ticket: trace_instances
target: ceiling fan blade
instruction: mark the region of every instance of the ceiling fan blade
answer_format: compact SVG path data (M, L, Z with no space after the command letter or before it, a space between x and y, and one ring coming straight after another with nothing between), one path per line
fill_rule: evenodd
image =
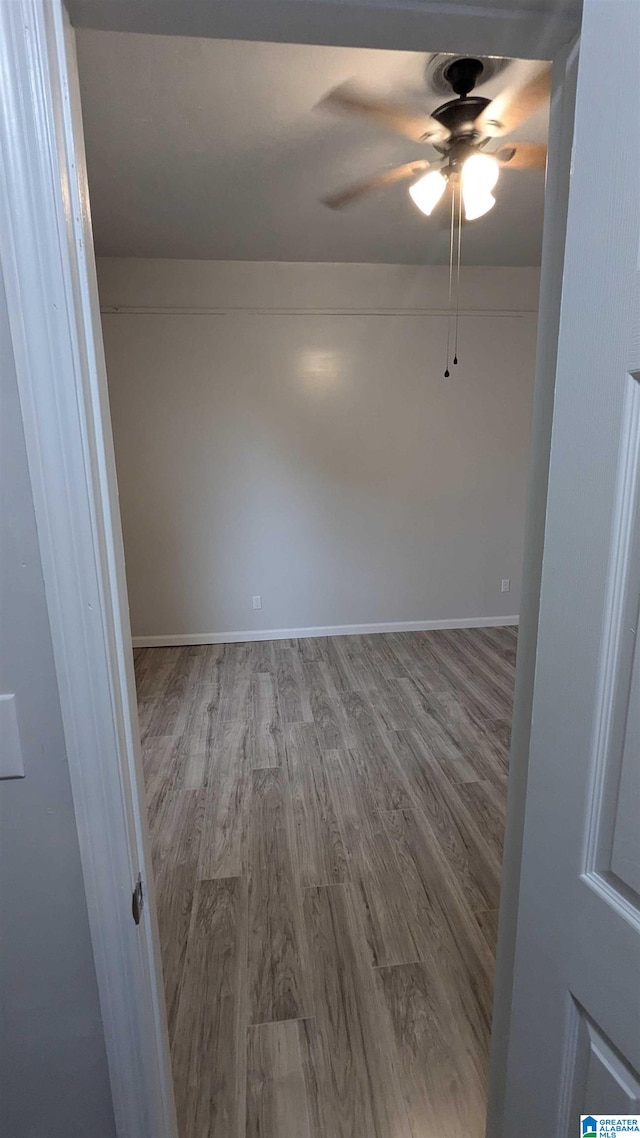
M510 169L542 169L546 168L547 148L545 144L537 143L522 143L514 142L513 144L502 148L493 155L502 166L506 166Z
M368 179L355 183L349 187L323 198L321 202L332 209L341 209L361 197L377 189L416 177L427 170L431 165L428 160L416 160L385 171Z
M442 142L448 138L450 132L425 112L424 114L398 104L370 96L362 92L349 81L329 92L318 104L318 108L363 115L417 142Z
M515 129L528 117L545 104L551 93L551 67L546 65L536 72L527 82L515 89L507 89L495 98L481 113L476 120L476 128L482 133L493 137L508 134Z

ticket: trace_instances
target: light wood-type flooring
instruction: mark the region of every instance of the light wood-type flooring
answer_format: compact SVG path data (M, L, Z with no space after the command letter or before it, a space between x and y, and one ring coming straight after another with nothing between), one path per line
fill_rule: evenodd
M181 648L139 649L135 654L144 762L180 1138L482 1138L516 638L514 628L391 634Z

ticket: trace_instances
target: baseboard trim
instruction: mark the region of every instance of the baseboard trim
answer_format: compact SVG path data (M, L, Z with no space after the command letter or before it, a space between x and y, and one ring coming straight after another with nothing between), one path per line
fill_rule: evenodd
M153 647L203 645L320 637L370 634L413 631L426 631L444 629L515 626L519 623L519 615L504 616L378 623L281 629L249 630L215 633L193 634L171 634L156 636L136 636L132 638L133 647Z

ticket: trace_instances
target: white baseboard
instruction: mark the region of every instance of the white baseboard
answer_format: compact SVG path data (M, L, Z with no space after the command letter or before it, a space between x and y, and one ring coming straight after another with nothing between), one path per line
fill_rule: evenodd
M200 645L276 640L300 638L371 634L412 631L425 631L443 629L514 626L519 624L519 615L505 616L379 623L282 629L248 630L217 633L189 634L172 634L152 636L136 636L132 638L133 647L154 647Z

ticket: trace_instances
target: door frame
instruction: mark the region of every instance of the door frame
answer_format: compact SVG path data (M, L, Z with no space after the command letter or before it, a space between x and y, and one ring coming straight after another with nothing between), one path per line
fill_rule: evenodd
M146 819L124 562L85 170L74 35L59 0L15 0L0 5L0 251L65 738L118 1138L177 1138L159 944ZM140 873L146 898L139 927L132 920L132 892Z
M4 109L0 125L0 248L34 500L118 1135L122 1138L173 1138L177 1136L159 944L144 798L124 561L84 157L74 35L61 0L16 0L0 6L0 95ZM296 10L289 0L235 0L233 5L180 0L135 4L127 0L67 0L74 24L111 29L400 49L460 50L553 60L554 72L545 209L529 496L497 970L487 1135L501 1138L532 700L572 131L579 19L560 2L547 16L515 4L459 5L454 0L429 7L406 0L342 0L297 0ZM141 872L147 897L139 929L132 924L130 895Z

